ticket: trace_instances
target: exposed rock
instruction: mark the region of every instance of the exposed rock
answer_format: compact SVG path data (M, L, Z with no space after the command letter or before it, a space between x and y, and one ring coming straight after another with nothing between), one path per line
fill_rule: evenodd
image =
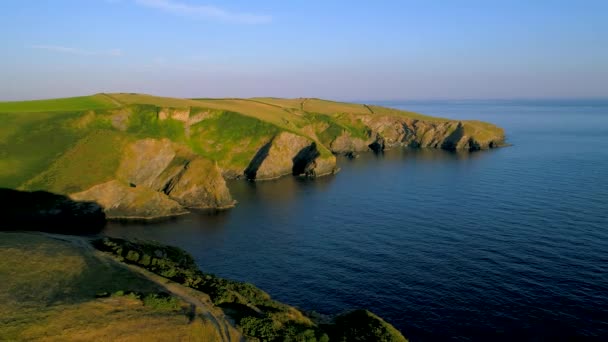
M311 162L307 168L306 175L314 177L318 177L337 173L340 170L337 166L337 161L334 155L328 156L320 156L315 159Z
M126 131L128 127L128 123L130 115L130 111L123 109L118 110L114 111L111 117L111 123L113 127L120 131Z
M188 212L187 208L227 208L234 204L224 179L215 163L198 156L187 148L176 144L167 139L143 139L134 142L126 148L116 174L117 180L97 185L85 191L71 195L72 198L96 201L104 208L108 218L147 219L183 214Z
M164 190L170 197L185 207L202 209L213 208L226 208L234 206L235 202L231 197L225 181L218 167L211 161L201 158L196 158L186 164L181 172L169 182Z
M340 154L340 153L355 152L361 152L369 150L369 145L372 141L369 139L365 140L360 138L352 137L350 133L346 131L342 131L344 132L334 140L331 143L329 147L332 152Z
M176 154L171 141L167 139L158 140L154 139L143 139L130 144L126 149L116 174L118 179L130 183L141 186L156 188L164 186L164 184L158 184L157 180L175 158Z
M310 177L317 177L337 172L336 171L336 159L333 155L325 157L322 157L317 147L317 143L313 143L299 152L293 159L293 163L292 174Z
M158 140L154 139L144 139L135 142L127 147L117 173L117 178L127 183L152 189L164 193L184 207L191 208L226 208L234 205L224 179L215 163L198 156L185 147L176 145L167 139Z
M361 157L356 152L350 151L351 152L347 152L343 155L349 159L355 159Z
M385 141L383 137L379 136L378 136L376 140L369 145L369 147L372 151L377 152L381 152L385 150Z
M330 156L321 158L321 154L318 149L316 143L304 137L288 132L282 132L261 148L251 162L245 172L248 179L264 180L277 178L286 175L290 174L322 175L334 172L336 165L334 156Z
M158 116L159 120L165 120L170 118L174 120L185 122L189 122L190 113L190 109L188 108L184 109L174 108L161 108L158 113Z
M104 209L107 218L144 219L150 219L173 216L188 213L180 204L173 200L163 193L155 191L147 187L143 186L130 187L128 184L115 180L94 186L88 190L70 195L73 200L80 201L93 201L101 205Z
M371 130L372 136L377 137L368 147L374 151L379 151L399 146L430 148L437 148L449 150L475 150L493 148L504 144L504 132L496 126L476 121L453 121L443 120L429 121L412 119L395 116L380 116L364 115L361 119ZM347 136L339 136L332 145L332 152L358 151L357 147L348 149L350 141ZM337 143L336 148L333 146Z

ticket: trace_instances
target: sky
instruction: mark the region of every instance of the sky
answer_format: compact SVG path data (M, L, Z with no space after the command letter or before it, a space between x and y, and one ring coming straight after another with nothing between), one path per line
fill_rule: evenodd
M75 96L104 92L134 92L177 97L315 97L345 100L556 98L589 98L608 97L608 0L564 1L556 0L512 1L305 0L1 0L0 7L0 100L15 100Z

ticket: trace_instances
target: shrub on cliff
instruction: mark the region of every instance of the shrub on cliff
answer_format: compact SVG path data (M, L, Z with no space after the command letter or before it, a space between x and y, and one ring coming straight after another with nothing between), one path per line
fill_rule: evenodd
M93 242L94 247L102 251L109 252L125 262L138 265L155 273L208 294L214 304L229 310L244 334L262 341L300 341L304 342L329 341L367 341L396 342L406 341L400 332L379 317L368 311L358 310L339 316L330 324L320 326L294 308L271 299L269 295L251 284L224 279L199 271L191 255L179 248L161 245L153 242L133 242L121 239L107 237ZM143 298L147 305L171 308L176 304L159 295Z
M366 310L355 310L336 317L333 324L326 326L332 341L354 341L377 342L400 342L407 341L400 332L391 325L376 315Z

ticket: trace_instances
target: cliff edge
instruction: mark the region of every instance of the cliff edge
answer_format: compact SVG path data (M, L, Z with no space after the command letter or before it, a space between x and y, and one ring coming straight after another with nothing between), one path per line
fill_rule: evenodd
M235 205L224 180L242 178L258 181L286 176L315 177L333 174L339 171L335 156L372 150L378 152L397 147L444 149L454 151L475 151L504 146L505 135L501 128L485 122L449 120L378 106L336 102L310 98L290 99L264 98L240 99L177 99L138 94L117 93L75 98L40 101L0 102L0 123L4 128L0 145L2 156L0 163L0 187L31 191L41 190L67 196L77 201L94 202L101 205L108 219L151 219L184 214L193 210L224 209Z

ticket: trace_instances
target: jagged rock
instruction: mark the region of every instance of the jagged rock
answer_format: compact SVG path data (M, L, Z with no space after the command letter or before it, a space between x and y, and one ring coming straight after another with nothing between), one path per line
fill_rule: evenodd
M292 174L294 165L293 159L304 149L308 147L311 143L310 139L288 132L283 132L276 136L258 152L250 164L245 173L249 179L255 179L260 180L277 178L285 175Z
M165 120L170 118L174 120L185 122L189 121L190 113L190 109L188 108L184 109L174 108L161 108L158 113L158 116L159 120Z
M490 124L477 121L452 121L444 120L428 121L392 116L368 116L361 117L362 122L371 129L371 134L377 138L368 146L374 151L379 151L396 146L401 146L444 149L449 150L475 150L492 148L504 144L504 131ZM344 141L339 146L344 147L349 145ZM351 151L358 151L352 147ZM346 136L339 138L345 140Z
M175 150L171 141L167 139L141 139L127 146L116 174L118 179L132 184L154 188L162 187L165 184L158 184L158 179L171 163L174 159L176 155Z
M376 140L369 145L369 147L372 151L377 152L381 152L385 150L385 141L383 137L379 136Z
M131 187L127 184L117 180L113 180L108 182L94 186L88 190L70 195L70 198L77 201L90 201L95 202L102 206L106 215L108 218L141 219L150 219L173 216L188 213L186 209L163 193L154 190L144 186Z
M179 146L167 139L143 139L134 142L126 148L116 174L116 180L101 184L79 193L70 196L75 199L95 201L103 207L108 218L147 219L184 214L188 212L187 208L212 208L217 209L231 207L234 203L224 180L216 164L198 156L185 147Z
M369 144L372 142L371 139L365 140L360 138L352 137L350 133L345 130L341 135L331 142L330 146L330 150L334 153L340 154L350 152L361 152L369 150Z
M212 162L198 156L185 147L176 145L167 139L144 139L135 142L127 147L117 173L117 178L125 182L138 186L142 186L164 193L184 207L189 208L226 208L234 205L225 181L216 165Z
M322 157L315 142L301 136L287 132L282 132L260 149L249 165L245 172L248 179L264 180L276 178L286 175L293 174L321 175L331 173L335 170L336 164L334 156Z
M234 206L235 201L232 199L228 189L219 169L213 162L200 158L197 158L187 163L179 174L170 181L165 190L169 197L178 202L185 207L203 209L213 208L220 209Z
M317 144L313 142L313 143L299 152L293 159L293 163L292 174L310 177L317 177L337 172L336 171L336 158L332 155L323 157L318 149Z
M359 158L359 154L356 153L352 151L348 152L347 152L343 155L349 159L354 159Z

